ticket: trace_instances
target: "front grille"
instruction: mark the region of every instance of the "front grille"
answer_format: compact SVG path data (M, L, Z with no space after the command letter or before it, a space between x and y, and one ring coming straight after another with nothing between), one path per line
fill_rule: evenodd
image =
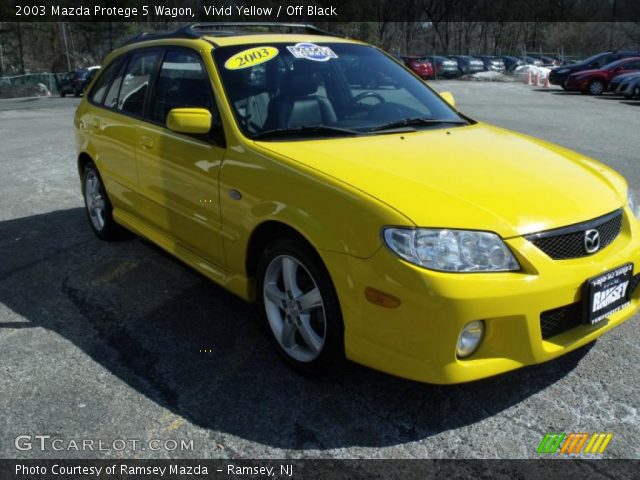
M584 257L598 252L606 247L614 241L620 233L622 225L622 212L619 210L594 220L570 226L530 235L525 237L546 254L553 259L568 259ZM600 246L596 252L591 253L587 252L585 245L585 231L594 229L598 231L600 238Z
M582 324L583 314L583 302L579 302L572 304L546 311L541 313L540 318L540 323L542 338L546 340ZM631 298L640 284L640 274L636 274L631 278L628 290L628 298Z
M582 304L580 302L543 312L540 316L540 323L543 340L553 337L570 329L579 326L582 321Z

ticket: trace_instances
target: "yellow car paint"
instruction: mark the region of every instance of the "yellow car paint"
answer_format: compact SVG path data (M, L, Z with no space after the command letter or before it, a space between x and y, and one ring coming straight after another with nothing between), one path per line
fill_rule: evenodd
M213 46L244 45L328 41L323 35L261 35L154 40L125 46L106 57L105 66L115 57L139 47L183 46L198 52L210 77L226 139L224 147L95 106L84 97L75 116L78 156L96 163L112 203L116 221L156 243L208 277L248 301L255 300L254 280L246 265L251 236L268 222L279 222L299 232L315 248L331 275L344 317L346 357L370 367L415 380L447 384L474 380L551 359L588 343L638 312L640 293L636 290L628 307L612 315L607 324L598 328L583 325L545 341L540 335L540 312L579 301L585 279L630 261L640 267L640 229L626 202L626 180L606 166L561 147L482 123L463 127L364 137L295 141L254 141L244 136L235 120L211 53ZM431 271L405 262L382 245L381 229L386 226L459 228L493 231L503 238L523 268L518 272L461 274ZM586 221L624 207L623 231L611 245L590 257L554 262L522 235ZM486 335L478 351L465 360L456 359L456 342L462 326L473 320L485 320ZM364 297L367 287L400 299L398 308L383 308ZM332 37L330 42L359 43ZM233 191L242 193L239 201Z

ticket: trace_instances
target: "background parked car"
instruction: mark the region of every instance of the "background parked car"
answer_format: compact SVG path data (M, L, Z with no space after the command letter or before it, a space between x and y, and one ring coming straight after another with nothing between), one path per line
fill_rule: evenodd
M592 69L598 69L617 60L630 57L640 56L640 51L617 51L613 52L609 51L596 54L580 62L570 65L565 65L552 69L549 75L549 80L551 84L563 86L570 75L579 72Z
M520 58L513 56L502 56L501 59L503 60L505 67L506 72L510 73L514 71L518 66L520 66L524 65L524 63Z
M74 94L72 81L74 77L75 72L71 71L60 75L58 75L58 90L61 97L65 97L68 94Z
M439 77L454 78L459 76L460 74L457 61L453 59L442 56L434 56L426 55L425 57L433 64L435 71L436 76Z
M599 95L608 90L610 81L616 76L633 71L640 71L640 57L629 57L606 65L600 69L588 70L571 74L566 81L565 86L567 90L578 91L594 95Z
M404 64L415 73L419 76L424 79L430 79L434 78L434 68L432 63L426 57L422 56L408 56L403 58Z
M453 55L449 57L456 61L458 65L458 69L461 75L467 75L476 73L484 71L484 65L482 61L471 56L465 55Z
M614 77L609 83L609 89L612 93L621 94L618 90L622 87L626 87L631 80L635 77L640 77L640 72L632 71L630 72L621 74Z
M80 96L93 77L93 76L100 67L98 66L93 66L91 67L79 69L64 75L60 81L59 88L60 96L63 97L67 94L73 94L76 96Z
M495 56L487 55L482 55L474 57L483 62L484 70L487 71L492 71L505 72L506 68L505 63L501 58Z
M626 76L626 79L621 82L616 92L617 94L622 95L627 99L640 98L640 73L637 73L633 75Z

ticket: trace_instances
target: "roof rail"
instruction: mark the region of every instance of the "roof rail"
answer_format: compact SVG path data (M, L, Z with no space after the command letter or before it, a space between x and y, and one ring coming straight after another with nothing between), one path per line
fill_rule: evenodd
M123 43L123 46L145 41L173 38L200 38L206 35L215 36L224 36L237 35L249 29L258 29L257 33L261 33L259 29L278 30L300 30L310 34L339 37L340 36L309 24L269 22L212 22L210 23L196 23L183 26L173 31L142 32L130 38Z
M174 31L166 31L144 32L139 33L128 39L123 44L123 46L144 41L156 40L170 38L200 38L201 35L186 30L184 26Z
M240 33L235 28L241 31L249 29L290 30L300 30L310 34L333 36L339 36L310 24L271 22L211 22L209 23L197 23L183 27L183 29L193 32L205 32L210 33L222 30L225 34L234 33Z

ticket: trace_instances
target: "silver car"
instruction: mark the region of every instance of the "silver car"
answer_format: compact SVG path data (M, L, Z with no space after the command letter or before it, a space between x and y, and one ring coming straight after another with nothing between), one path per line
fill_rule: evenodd
M624 96L627 99L640 98L640 72L638 72L633 74L625 75L625 78L621 79L615 91L616 94Z

